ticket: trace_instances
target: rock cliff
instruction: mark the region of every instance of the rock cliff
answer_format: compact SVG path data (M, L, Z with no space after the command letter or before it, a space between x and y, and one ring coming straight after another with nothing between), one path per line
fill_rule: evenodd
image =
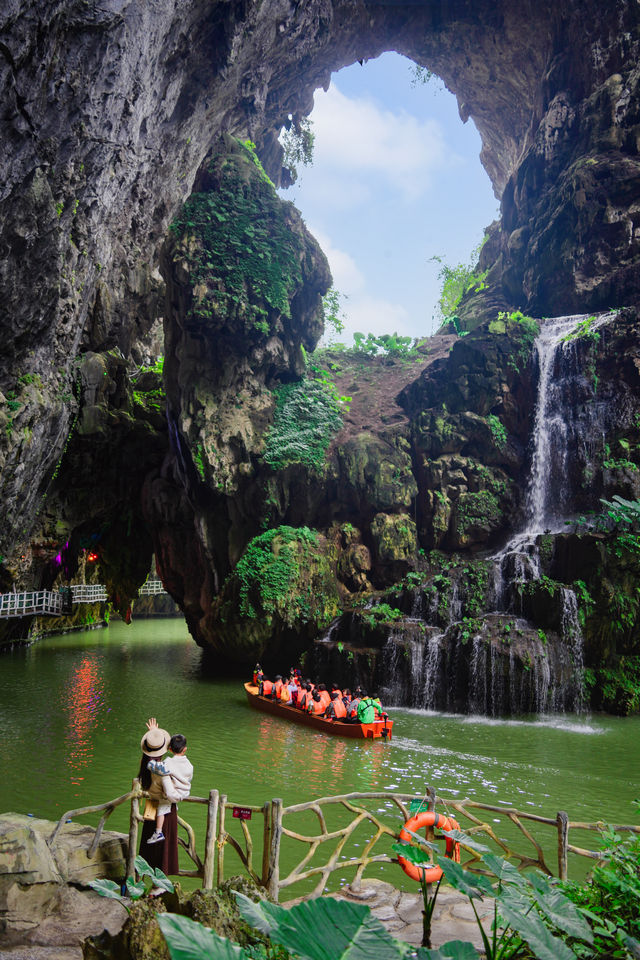
M634 2L444 0L431 4L382 3L377 0L159 1L152 6L114 0L96 6L75 0L8 1L0 14L0 73L5 91L0 159L0 500L0 588L46 586L73 572L81 551L99 543L101 575L123 614L156 553L159 572L198 641L233 657L232 626L220 629L219 612L238 588L230 579L246 549L268 530L309 527L318 536L317 575L327 587L310 623L320 630L335 605L373 588L381 591L420 566L422 550L475 552L495 546L508 534L521 506L535 377L530 361L531 332L523 318L638 304L638 8ZM462 121L472 117L483 139L482 159L502 205L481 254L486 284L461 304L463 338L438 338L410 361L343 357L304 374L303 352L312 350L321 332L320 297L331 283L325 259L292 207L278 199L271 185L288 181L277 135L311 111L313 89L327 85L332 70L395 49L438 74L457 97ZM583 498L582 510L597 504L598 495L636 494L633 469L613 466ZM617 327L621 383L632 383L636 349L634 311L627 311ZM604 462L628 461L629 429L618 437L612 423ZM242 653L245 660L273 640L273 633ZM161 383L153 366L160 353L167 358ZM290 428L306 437L302 455ZM346 415L341 395L355 398Z

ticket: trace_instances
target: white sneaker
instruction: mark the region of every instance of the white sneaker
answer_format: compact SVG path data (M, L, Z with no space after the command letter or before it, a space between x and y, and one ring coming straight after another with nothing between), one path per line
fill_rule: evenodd
M154 844L164 840L165 836L162 831L155 830L152 835L147 841L148 844Z

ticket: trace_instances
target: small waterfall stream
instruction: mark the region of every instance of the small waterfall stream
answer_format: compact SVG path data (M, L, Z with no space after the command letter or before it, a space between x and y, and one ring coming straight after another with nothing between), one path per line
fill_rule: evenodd
M491 558L490 607L503 624L505 614L515 614L519 589L541 578L540 536L564 532L566 520L574 513L570 458L581 443L583 456L591 435L602 431L597 404L584 402L593 398L571 336L585 316L565 316L543 322L534 346L538 384L531 439L531 468L525 492L523 527ZM524 708L538 712L582 708L583 639L575 592L568 587L561 588L561 646L551 654L545 647L545 640L529 641L529 650L509 648L508 659L498 643L479 634L472 637L470 651L452 650L446 655L447 629L458 624L463 612L463 598L459 596L457 580L451 579L448 601L448 623L444 630L431 627L430 635L419 641L411 640L411 689L393 689L393 701L433 710L442 700L439 691L449 676L447 700L453 702L456 687L450 676L464 656L467 662L467 705L470 712L482 714L519 713ZM436 591L428 595L415 591L410 614L432 624L438 622L439 598ZM605 324L611 315L604 315L590 325L592 331ZM523 636L525 623L516 617L513 630ZM518 677L518 658L525 664Z
M584 472L596 450L602 450L604 424L616 415L594 391L594 368L585 369L585 344L579 349L574 334L585 317L571 316L543 321L534 346L537 388L530 443L530 470L525 489L521 526L500 551L482 559L484 581L469 579L462 561L449 573L447 567L421 587L406 588L401 600L405 619L389 624L377 668L370 647L365 645L358 669L366 686L377 685L386 704L431 709L462 710L492 716L546 711L581 710L584 643L577 596L572 588L543 576L549 561L541 556L541 544L566 530L565 525L583 509ZM348 644L360 636L353 619L342 634L331 629L324 639L331 642L343 638ZM531 612L540 603L547 604L543 630ZM607 323L612 313L589 321L589 335Z

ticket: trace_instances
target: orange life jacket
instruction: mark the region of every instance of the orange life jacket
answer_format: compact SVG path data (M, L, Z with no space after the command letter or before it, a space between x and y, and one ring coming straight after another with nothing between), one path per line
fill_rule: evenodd
M275 694L276 699L280 699L281 693L283 687L283 683L280 679L273 684L273 690Z
M296 706L299 708L304 710L306 706L306 702L308 694L306 690L300 688L298 694Z
M323 704L323 710L331 703L331 698L329 692L325 690L319 691L320 700Z
M337 699L332 700L331 704L333 708L333 712L336 719L341 719L345 718L347 713L346 708L343 702L340 698L335 698Z
M273 687L273 683L268 680L262 680L261 693L265 696L271 696Z
M317 701L312 698L309 703L307 710L310 713L314 715L319 715L324 712L326 708L321 699Z

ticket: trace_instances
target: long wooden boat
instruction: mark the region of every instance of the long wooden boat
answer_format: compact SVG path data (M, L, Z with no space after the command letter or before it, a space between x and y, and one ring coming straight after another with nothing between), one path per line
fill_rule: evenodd
M389 719L376 721L370 724L345 722L340 720L331 720L309 714L290 705L284 704L259 694L258 687L248 682L244 685L250 707L295 723L302 724L332 735L358 739L392 739L393 721Z

